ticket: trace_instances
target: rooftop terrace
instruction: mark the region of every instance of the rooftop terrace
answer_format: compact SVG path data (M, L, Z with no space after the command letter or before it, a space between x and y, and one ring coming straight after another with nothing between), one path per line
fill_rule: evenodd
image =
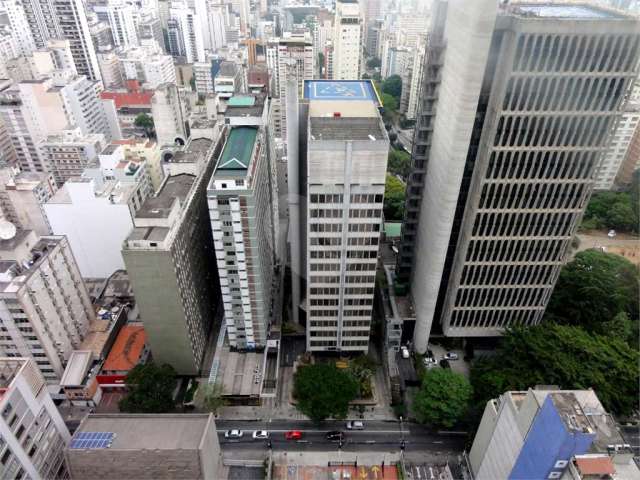
M341 81L325 80L306 80L304 83L304 98L311 100L330 100L371 101L380 107L380 101L374 86L370 80L345 80Z
M143 204L135 216L138 218L167 218L176 199L183 203L197 177L187 174L180 174L169 177L163 184L161 189L156 196L148 198Z

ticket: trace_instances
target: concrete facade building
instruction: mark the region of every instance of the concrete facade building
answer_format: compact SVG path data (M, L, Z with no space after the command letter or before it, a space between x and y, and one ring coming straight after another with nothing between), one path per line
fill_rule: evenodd
M628 188L632 183L634 172L640 168L640 127L637 126L634 133L626 153L625 157L620 167L615 181L615 185L620 188Z
M161 84L170 83L176 84L176 74L172 56L163 53L159 46L155 45L151 46L146 46L131 48L122 52L119 56L122 72L125 80L138 80L139 84L144 84L144 88L152 90Z
M640 82L632 88L637 92L635 95L631 92L624 106L623 111L617 124L608 151L603 155L595 174L595 180L594 189L599 190L611 190L614 186L616 177L620 170L631 144L632 138L640 122L640 99L637 97L640 92Z
M21 172L17 167L5 167L0 172L0 210L4 220L11 222L19 229L28 230L34 230L37 235L50 235L52 231L42 205L58 191L52 174L48 173Z
M114 44L114 47L125 48L139 45L136 26L134 19L136 15L136 9L133 4L125 2L121 0L111 0L105 5L94 5L93 10L96 14L99 20L109 24L111 31Z
M218 304L218 280L215 266L215 255L206 198L206 189L213 170L212 152L209 147L191 154L202 158L193 162L202 164L202 168L196 176L186 173L167 177L158 193L144 203L134 219L134 229L124 243L123 255L154 359L160 364L167 363L173 366L180 375L195 375L199 373L209 335L213 326ZM220 152L214 149L213 155L216 159Z
M0 319L3 335L0 341L0 353L4 356L32 358L48 383L54 383L60 380L64 371L64 364L73 350L79 348L95 316L91 302L68 242L65 237L37 237L33 231L18 230L13 238L0 242L0 251L2 286L0 290Z
M576 459L604 453L611 467L617 467L622 472L631 473L618 478L638 478L640 472L632 459L633 453L620 434L612 417L605 411L593 390L554 390L537 388L526 391L512 391L488 402L470 452L469 459L474 478L478 480L537 478L542 479L577 478L564 476L571 473L571 463Z
M254 126L235 126L228 130L221 153L207 191L208 200L225 316L226 327L230 345L242 349L252 349L265 346L273 307L272 299L274 275L275 253L273 242L273 222L270 162L268 143L265 129Z
M133 218L136 212L153 192L149 175L144 161L125 160L124 147L110 144L94 163L100 162L86 169L83 175L67 180L58 193L43 206L54 234L66 236L77 260L79 269L83 278L108 278L114 271L126 268L121 254L122 244L133 228ZM116 162L109 162L113 158Z
M336 0L336 11L334 23L333 44L333 79L338 80L356 80L360 78L362 68L363 54L363 31L364 29L362 17L357 0Z
M2 357L0 361L0 409L2 413L0 420L0 434L3 441L0 447L0 454L3 461L2 474L7 478L64 478L68 476L68 471L64 461L64 450L70 439L70 434L47 389L44 379L31 359L27 358L12 358Z
M59 188L69 179L81 175L85 168L95 161L105 145L104 135L98 134L82 135L80 129L64 130L61 135L52 135L40 142L38 146Z
M188 479L199 480L221 478L218 469L221 459L220 448L213 414L128 414L108 415L91 414L82 421L65 453L71 478L90 478L95 479L132 478L144 480L169 479ZM84 435L99 431L112 438L112 442L100 447L84 447L82 440Z
M305 80L311 80L314 76L315 66L314 49L309 32L301 34L286 34L281 38L270 41L267 50L267 63L272 74L273 88L270 92L278 96L281 118L278 124L279 128L274 129L274 136L286 139L286 87L288 78L294 78L298 86L298 95L301 96Z
M151 109L158 143L161 147L165 145L185 144L188 138L187 129L187 116L185 110L185 105L182 98L182 94L175 84L167 83L158 86L152 98Z
M454 0L448 3L436 2L426 56L419 117L414 136L413 170L409 178L398 272L401 278L410 278L417 319L413 345L420 353L426 350L431 327L436 326L447 336L499 336L509 325L534 325L540 322L593 186L593 176L601 154L607 150L609 135L619 115L620 105L635 73L640 37L635 19L595 7L554 4L534 5L517 3L499 6L491 0L472 3ZM605 88L612 90L605 98L594 93Z
M187 63L201 62L205 62L205 51L202 26L200 16L190 8L186 3L178 2L171 2L170 15L173 22L170 26L169 38L172 55L185 56Z
M213 79L213 88L218 97L224 99L231 98L234 94L246 91L245 90L244 77L243 69L235 63L230 61L222 61L219 66L219 68Z
M307 206L306 247L307 351L368 351L372 315L378 247L382 222L382 211L389 140L378 109L380 105L373 83L365 81L311 81L305 83L305 97L308 101L308 128L305 189Z
M28 24L24 9L18 0L5 0L0 7L0 12L6 13L6 17L10 31L10 36L14 39L14 44L19 53L26 56L30 55L36 48L32 34Z

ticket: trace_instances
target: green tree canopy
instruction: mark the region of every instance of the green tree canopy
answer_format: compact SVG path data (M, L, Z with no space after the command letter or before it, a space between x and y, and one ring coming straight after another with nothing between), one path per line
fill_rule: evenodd
M207 383L205 384L201 384L198 390L198 395L200 398L200 402L205 410L214 413L225 404L223 396L223 389L222 385L218 383L212 384Z
M375 57L368 59L366 63L366 64L368 68L373 69L381 66L381 61L379 58Z
M423 377L420 389L414 398L414 409L420 422L437 427L450 428L457 424L463 417L467 413L472 395L472 388L469 382L464 376L449 369L437 368L435 369L427 370Z
M134 121L134 125L145 130L147 137L151 137L154 136L154 122L153 118L145 113L140 113L142 114L137 115Z
M398 75L392 75L385 79L382 85L382 92L390 95L394 97L399 100L402 90L402 78Z
M478 406L483 408L487 401L509 390L525 390L540 384L557 385L564 389L584 389L593 388L607 410L616 414L627 414L637 408L637 401L640 394L638 362L640 354L620 339L610 336L591 334L579 327L561 325L548 322L532 327L516 327L506 332L494 356L479 358L472 366L471 381Z
M131 370L125 379L128 389L128 394L119 401L119 409L124 412L131 413L163 413L174 410L173 392L176 386L176 372L173 367L167 364L159 366L152 362L138 365Z
M406 179L411 171L411 155L403 150L391 148L389 152L388 158L387 171L392 174L401 176Z
M395 176L387 173L386 178L384 204L383 210L384 210L385 221L398 220L402 220L403 218L405 199L405 184Z
M612 192L608 191L595 193L592 197L586 209L582 225L582 229L613 229L625 232L637 232L640 220L638 209L634 207L633 196L635 191L629 192Z
M622 256L606 253L596 250L587 250L578 253L574 259L563 267L547 308L546 317L559 323L583 326L588 331L607 334L603 327L604 323L610 321L621 312L626 313L631 320L638 319L638 283L640 279L638 268Z
M350 374L339 369L334 364L315 364L313 365L299 367L294 378L294 396L298 402L297 408L312 420L318 422L331 417L338 419L344 419L348 412L349 402L356 398L358 391L358 383Z
M398 102L395 97L391 95L386 93L382 93L381 98L386 115L387 114L397 111L398 106Z

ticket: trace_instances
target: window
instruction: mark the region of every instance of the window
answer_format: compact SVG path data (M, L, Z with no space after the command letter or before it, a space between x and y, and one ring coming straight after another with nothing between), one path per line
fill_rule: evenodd
M562 473L563 472L550 472L547 478L550 479L558 479L561 477Z
M559 469L565 468L568 462L569 461L563 460L559 460L555 462L554 468Z
M236 186L244 186L244 180L236 180Z

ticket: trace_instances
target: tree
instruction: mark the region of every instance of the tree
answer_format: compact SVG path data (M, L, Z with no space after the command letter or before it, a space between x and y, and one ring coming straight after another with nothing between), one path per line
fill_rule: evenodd
M392 75L386 79L382 84L382 92L390 95L398 99L400 98L402 90L402 78L398 75Z
M631 320L626 312L619 312L614 318L603 323L601 329L604 334L623 340L631 347L637 350L639 348L637 332L639 331L638 326L638 320Z
M411 156L406 152L402 150L392 148L389 152L388 158L387 171L392 174L402 176L405 180L411 171Z
M143 128L147 137L151 138L151 137L155 136L154 126L154 122L153 118L145 113L140 113L142 114L137 115L134 121L134 124L136 127Z
M209 412L216 413L218 409L224 405L225 401L222 395L223 393L223 389L222 385L218 383L212 384L207 383L205 384L201 384L199 390L200 390L201 402L204 409Z
M593 388L607 410L616 414L628 414L637 407L637 399L640 394L638 362L640 354L619 338L588 333L581 327L560 325L547 322L533 327L516 327L507 331L494 355L481 358L472 364L471 381L478 407L484 408L487 401L509 390L525 390L540 384L557 385L564 389L582 389Z
M546 317L559 323L583 326L588 332L607 333L603 328L603 323L611 320L621 312L625 312L631 319L638 319L638 284L640 277L638 268L622 256L606 253L596 250L587 250L578 253L574 259L563 267L547 308Z
M358 383L351 375L344 371L340 370L333 364L316 364L307 366L299 367L294 378L294 396L298 403L297 408L312 420L318 422L330 417L337 419L344 419L348 412L349 403L356 398L358 391Z
M372 390L371 379L374 374L376 366L374 361L366 355L360 355L349 362L349 372L358 383L358 393L360 398L369 398L372 394Z
M124 412L131 413L164 413L174 410L173 392L176 386L176 372L168 363L158 367L153 361L148 363L137 365L128 374L125 381L129 390L126 396L119 401L119 409Z
M599 192L593 195L587 207L581 228L586 230L591 229L615 229L624 232L637 232L640 219L639 213L633 199L636 194L632 187L632 192Z
M396 98L386 93L382 93L381 98L384 110L385 116L388 116L389 114L397 111L398 105Z
M414 409L420 422L436 427L451 428L459 422L468 410L472 394L472 389L470 383L464 376L449 369L438 368L425 371L421 386L414 398Z
M384 208L383 206L385 221L398 220L402 220L404 211L405 197L405 184L395 176L387 173L385 187Z
M373 57L368 60L367 60L366 64L367 68L372 69L379 68L381 65L381 61L380 59L376 57Z

